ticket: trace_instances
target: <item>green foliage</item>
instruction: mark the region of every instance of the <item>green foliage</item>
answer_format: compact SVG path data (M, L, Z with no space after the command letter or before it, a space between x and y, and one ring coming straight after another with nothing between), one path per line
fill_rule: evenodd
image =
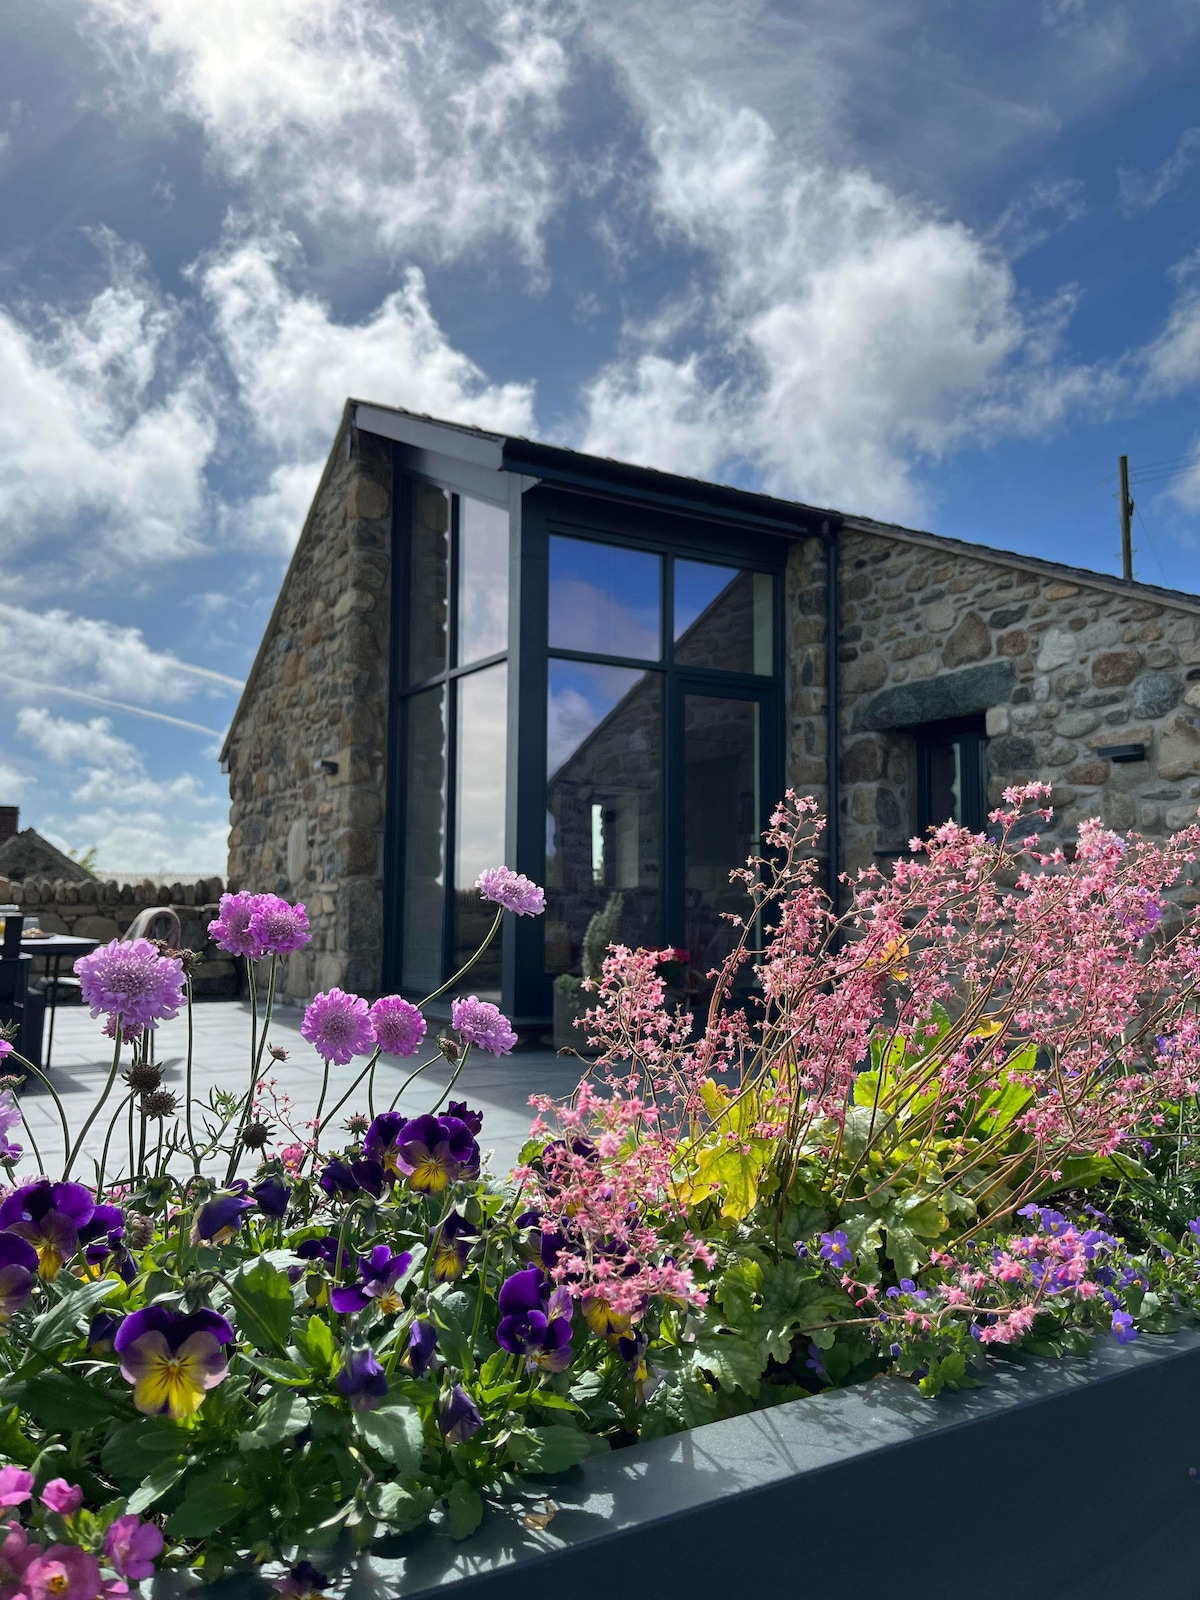
M617 940L620 921L624 907L624 896L619 891L610 896L604 907L593 915L589 921L581 942L581 964L583 977L597 983L602 975L603 963L610 946Z

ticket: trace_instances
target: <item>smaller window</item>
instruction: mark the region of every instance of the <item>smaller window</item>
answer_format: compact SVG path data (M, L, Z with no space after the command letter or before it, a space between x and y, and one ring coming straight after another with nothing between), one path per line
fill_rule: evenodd
M953 820L976 832L985 831L988 779L986 751L987 741L983 718L973 718L928 725L915 730L917 765L917 833L922 836L929 827Z

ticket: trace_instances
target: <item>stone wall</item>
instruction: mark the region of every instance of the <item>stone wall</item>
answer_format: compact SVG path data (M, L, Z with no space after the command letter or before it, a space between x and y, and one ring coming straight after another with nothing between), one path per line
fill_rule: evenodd
M294 999L336 986L376 994L381 981L383 816L387 722L391 476L390 446L369 436L348 434L342 425L227 746L231 798L230 887L274 892L307 903L313 936L311 945L289 957L284 987ZM337 762L336 775L314 770L321 760Z
M851 526L839 535L842 864L849 872L905 847L915 825L915 743L910 729L919 724L982 713L986 716L991 805L1008 784L1035 778L1053 783L1051 831L1066 842L1080 820L1099 814L1109 826L1161 836L1194 821L1200 804L1200 604L1141 586L1064 576L1001 558L977 557L936 541L912 542ZM820 793L824 730L824 557L817 546L796 549L789 572L789 623L792 633L791 782L806 792ZM1144 744L1147 759L1126 764L1098 756L1099 746Z
M239 992L242 965L218 950L208 937L208 923L216 917L223 886L220 878L202 879L192 883L156 884L149 880L137 884L91 881L79 882L30 878L14 881L0 876L0 904L18 904L24 916L37 916L40 927L47 932L74 935L103 943L121 937L141 911L150 906L169 906L180 918L182 946L200 953L203 959L193 974L193 994L198 998L234 998Z

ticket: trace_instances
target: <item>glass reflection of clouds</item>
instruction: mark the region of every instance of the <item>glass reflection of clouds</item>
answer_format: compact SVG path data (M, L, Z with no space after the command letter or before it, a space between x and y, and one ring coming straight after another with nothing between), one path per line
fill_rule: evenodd
M551 779L576 752L588 737L625 697L644 679L645 675L634 669L552 660L549 664L549 686L547 728L547 770Z
M650 660L660 660L661 561L658 556L613 545L556 536L550 539L549 644L554 647Z

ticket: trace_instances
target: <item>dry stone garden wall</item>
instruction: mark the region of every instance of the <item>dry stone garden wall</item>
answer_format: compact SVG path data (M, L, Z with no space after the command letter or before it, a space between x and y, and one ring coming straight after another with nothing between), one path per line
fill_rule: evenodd
M1034 778L1052 782L1056 835L1066 843L1081 819L1099 814L1109 826L1162 836L1194 820L1200 807L1200 603L1140 585L1044 569L1015 557L978 557L942 540L917 541L849 524L839 535L840 611L840 763L843 863L851 871L905 847L915 825L915 726L977 714L986 716L991 804L1008 784ZM791 782L798 788L821 794L824 775L824 555L816 541L796 548L789 573L789 624L792 642ZM1102 747L1142 744L1146 759L1121 764L1098 754Z
M384 441L349 432L342 426L252 675L227 748L231 790L230 887L277 893L307 903L313 937L311 945L287 959L284 982L287 995L300 1000L337 985L360 993L377 993L381 981L382 863L389 642L390 449ZM336 762L336 773L317 770L320 761Z
M241 977L240 966L215 947L207 935L208 923L216 916L223 885L220 877L185 883L157 884L148 879L136 884L94 880L79 882L30 878L13 881L0 876L0 904L19 905L25 917L36 916L42 930L106 942L123 936L139 913L150 906L169 906L180 919L182 946L201 954L202 960L193 973L193 992L197 998L231 998L238 994Z

